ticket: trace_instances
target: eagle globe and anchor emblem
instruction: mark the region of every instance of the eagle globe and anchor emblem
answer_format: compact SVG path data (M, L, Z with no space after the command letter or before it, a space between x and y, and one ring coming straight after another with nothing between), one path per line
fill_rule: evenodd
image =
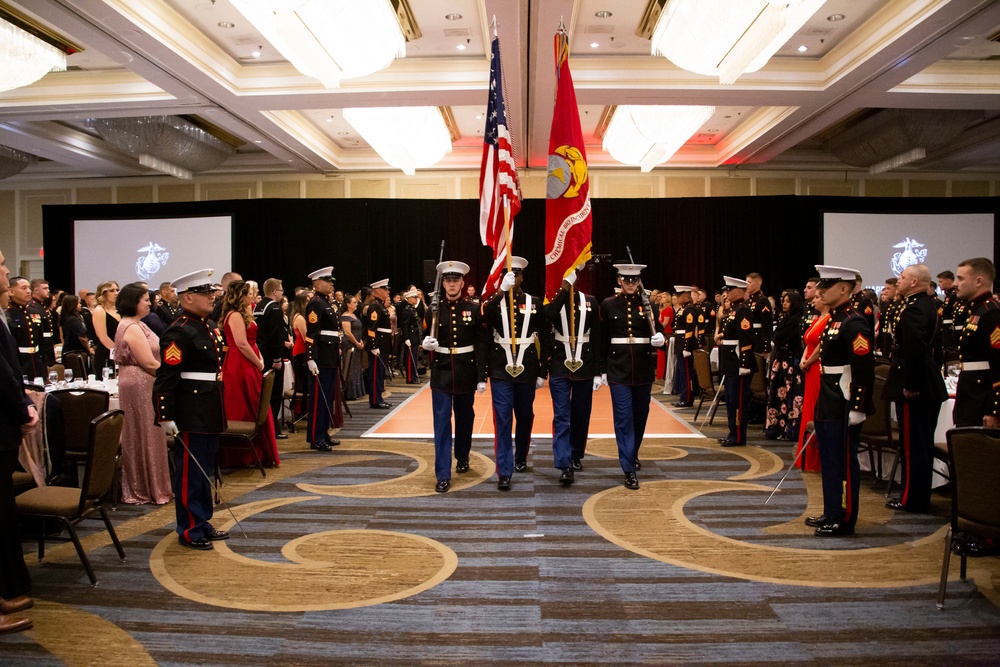
M925 245L907 236L903 241L892 246L902 251L894 253L890 263L891 269L897 278L905 268L912 265L925 263L928 251Z
M154 242L151 241L146 245L136 251L148 253L138 258L136 264L136 273L142 280L147 281L158 272L163 265L167 263L169 255L165 248Z

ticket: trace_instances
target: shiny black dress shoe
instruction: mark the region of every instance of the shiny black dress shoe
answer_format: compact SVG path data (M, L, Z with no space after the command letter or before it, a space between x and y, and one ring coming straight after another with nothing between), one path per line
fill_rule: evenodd
M889 509L900 511L906 511L907 509L905 505L901 501L893 499L889 499L885 504L885 507Z
M575 480L574 477L574 473L572 468L564 468L560 477L559 482L562 486L569 486L573 484Z
M318 451L327 452L331 451L331 447L324 442L322 443L310 443L310 448Z
M375 409L391 409L392 405L386 402L384 402L374 405L370 405L370 408Z
M212 542L206 537L199 538L195 540L189 541L178 535L178 541L181 546L196 550L212 550L213 548Z
M631 490L637 490L639 487L639 483L636 476L634 472L625 473L625 477L624 486Z
M726 447L730 447L745 446L745 443L739 443L730 439L726 438L727 439L720 439L721 446Z
M806 526L817 528L821 527L827 524L829 519L824 515L814 517L807 517L804 522Z
M526 462L519 462L514 464L514 472L526 472L528 469Z
M642 469L642 465L639 459L635 459L633 463L633 466L635 470L640 470Z
M686 408L693 407L693 402L689 402L685 403L685 402L678 401L678 402L673 403L673 407L678 408Z
M846 524L842 524L838 522L835 522L816 528L815 533L816 536L828 536L833 537L854 535L854 526Z
M510 490L511 486L511 478L508 476L500 476L498 480L497 486L498 490L505 491Z
M438 480L435 487L435 491L439 493L447 492L450 487L450 480Z
M470 467L468 460L458 460L456 464L456 473L465 473L469 471Z
M341 444L340 440L327 437L325 441L325 444L329 447L335 447L340 445Z
M580 459L573 459L572 462L572 469L575 471L582 471L583 469L582 463Z
M226 531L214 529L206 535L206 538L211 541L218 541L227 540L230 538L230 534Z
M278 440L284 440L288 438L288 435L283 433L279 433L274 437Z

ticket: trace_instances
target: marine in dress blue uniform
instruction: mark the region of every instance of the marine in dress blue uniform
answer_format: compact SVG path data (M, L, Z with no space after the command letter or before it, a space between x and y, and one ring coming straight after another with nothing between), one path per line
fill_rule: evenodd
M981 257L963 261L958 267L956 285L957 295L967 306L967 311L958 345L961 368L956 391L956 399L953 415L955 426L977 426L996 427L1000 421L1000 308L992 297L992 287L996 274L995 265L987 258Z
M700 392L698 380L693 367L693 352L700 347L699 339L705 327L705 317L703 311L692 300L692 295L698 290L695 286L675 285L674 290L678 298L678 304L682 307L674 322L675 378L675 385L678 389L679 398L674 407L691 407L694 396Z
M45 307L43 301L51 295L48 282L42 279L35 279L30 282L32 296L29 306L30 313L37 314L41 321L42 329L41 347L46 366L52 366L56 364L55 345L57 338L58 323L51 310Z
M899 436L902 478L900 499L889 499L885 505L891 509L924 512L930 508L931 481L935 431L941 403L948 397L941 373L940 321L936 301L928 292L930 273L925 264L907 266L898 278L897 289L904 300L895 321L890 366L882 398L894 401L900 430Z
M500 289L481 304L481 315L492 331L493 340L486 357L494 417L495 453L498 475L498 490L508 490L513 471L526 472L534 416L533 405L536 389L543 384L545 375L544 360L539 358L536 339L547 335L550 329L546 321L541 300L524 292L520 286L527 260L514 256L511 261L512 271L504 275ZM514 295L514 319L510 321L511 310L509 293ZM514 416L517 422L512 454L512 430Z
M625 474L625 487L634 490L640 488L635 473L640 467L639 452L649 412L651 386L655 376L657 356L655 349L664 345L664 337L657 319L653 319L652 330L641 290L640 274L645 265L620 263L614 265L618 272L619 294L604 300L600 307L602 340L601 355L604 361L603 382L610 386L615 434L621 468Z
M373 300L366 311L364 321L366 333L364 342L368 355L369 391L369 407L375 409L388 409L392 407L383 397L386 371L388 367L392 344L392 323L385 301L389 293L389 279L382 279L371 284Z
M160 361L152 391L156 423L160 425L168 437L175 436L179 441L174 449L174 470L172 481L175 500L178 540L181 545L200 550L212 549L212 541L227 539L228 533L215 529L210 522L213 515L212 487L208 474L214 471L219 439L227 424L224 405L224 390L221 372L223 363L223 336L209 316L212 311L215 290L210 282L211 268L182 276L171 283L181 296L182 312L160 339Z
M746 281L724 275L726 298L730 306L730 311L723 321L721 332L715 337L719 347L719 366L722 374L729 430L727 437L719 440L723 446L744 446L746 442L749 419L748 410L752 375L759 370L754 350L755 339L751 310L745 301Z
M750 315L754 341L753 352L767 356L771 349L771 340L773 332L773 322L774 316L769 299L760 290L762 282L761 274L753 272L746 276L747 289L745 296L745 302L750 311Z
M312 449L327 451L340 444L339 440L329 438L328 430L332 427L340 428L343 424L343 417L340 408L340 386L339 377L341 328L338 315L330 300L334 287L333 266L328 266L312 272L308 277L312 280L314 295L307 305L305 314L306 330L307 367L314 377L309 386L308 406L307 439Z
M552 327L552 341L547 349L550 391L553 407L553 447L554 467L562 471L560 483L566 487L574 482L574 471L581 471L589 430L593 394L602 384L601 358L598 352L601 340L600 306L595 297L572 289L577 273L573 272L565 279L553 298L544 308L545 314Z
M486 373L479 306L463 298L464 277L469 271L469 265L456 261L447 261L437 264L437 270L442 276L443 295L431 295L439 304L436 337L431 335L433 316L432 308L427 311L425 323L429 333L421 342L422 348L428 352L431 372L430 382L434 428L436 492L446 492L450 486L453 451L452 418L454 414L454 456L457 473L469 472L469 457L471 451L475 392L484 393Z
M284 359L287 353L289 337L288 325L282 312L280 300L283 293L282 283L277 282L271 293L264 296L254 309L253 315L258 328L257 342L266 370L268 366L274 371L274 382L270 402L276 439L288 439L282 431L281 413L283 397L284 373ZM265 286L272 284L265 280Z
M47 369L42 348L43 328L41 317L30 305L30 283L26 278L16 277L10 280L10 305L6 312L10 332L17 344L17 350L21 373L30 382L39 377L46 378Z
M818 265L820 298L830 309L830 316L820 340L820 389L815 408L814 422L821 462L824 509L823 516L806 518L805 524L816 528L815 534L819 536L841 536L853 534L857 520L860 482L860 471L857 454L861 426L866 416L874 413L872 391L874 380L873 331L866 318L853 308L850 297L855 281L856 271L848 268Z

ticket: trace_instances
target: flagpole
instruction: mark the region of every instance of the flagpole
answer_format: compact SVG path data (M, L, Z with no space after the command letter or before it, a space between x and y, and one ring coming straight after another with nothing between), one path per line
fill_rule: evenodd
M503 201L504 219L505 253L506 253L505 266L508 273L512 271L511 225L510 216L510 208L508 195L504 195ZM514 287L508 291L510 318L510 344L512 357L516 356L517 339L516 332Z

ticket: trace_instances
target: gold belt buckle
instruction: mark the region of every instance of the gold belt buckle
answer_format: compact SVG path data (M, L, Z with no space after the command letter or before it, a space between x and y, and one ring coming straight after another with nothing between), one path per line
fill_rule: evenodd
M628 338L627 336L628 344L634 344L635 342L635 338L633 335L629 334Z

